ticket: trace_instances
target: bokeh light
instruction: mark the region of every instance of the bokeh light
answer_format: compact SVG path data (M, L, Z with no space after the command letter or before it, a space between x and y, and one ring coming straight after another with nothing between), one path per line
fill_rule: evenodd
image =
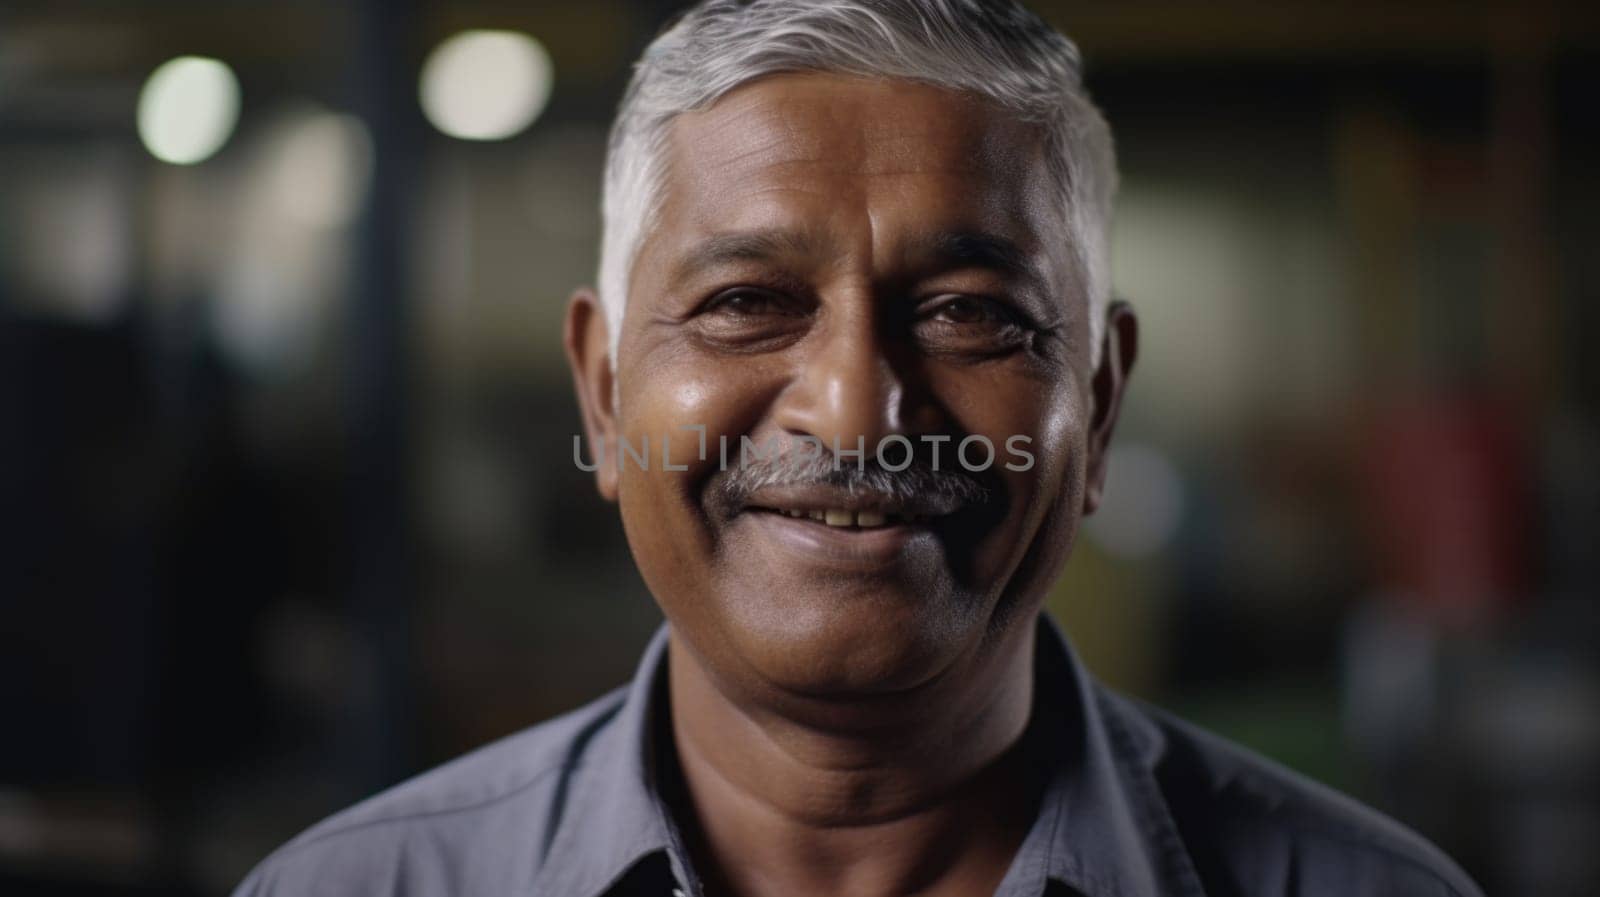
M268 116L240 148L243 200L233 208L226 246L220 253L220 278L210 312L212 332L222 356L237 371L262 382L283 382L311 369L329 320L345 290L351 231L372 187L373 137L358 117L300 101Z
M456 34L439 45L427 59L421 75L420 100L428 120L444 134L466 140L497 140L511 137L527 128L543 110L549 98L553 81L553 68L547 51L537 40L522 32L497 30L469 30Z
M370 184L373 161L373 145L369 130L358 117L316 109L286 118L277 130L269 164L267 196L277 210L293 222L317 229L332 229L348 225L359 211Z
M184 56L170 60L159 67L149 76L141 91L137 108L137 128L143 144L154 157L170 163L187 165L201 162L215 154L227 141L238 121L240 98L239 84L232 70L221 61L207 57Z

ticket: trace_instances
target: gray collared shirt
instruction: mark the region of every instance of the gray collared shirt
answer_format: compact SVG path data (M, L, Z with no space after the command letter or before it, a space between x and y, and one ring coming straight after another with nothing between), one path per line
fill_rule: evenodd
M1088 675L1053 622L1043 615L1039 624L1034 721L1052 760L1036 817L995 897L1123 897L1428 895L1482 897L1477 888L1448 858L1413 832L1327 789L1163 713L1110 692ZM269 856L239 885L234 897L453 895L457 897L618 897L636 895L699 897L700 887L655 773L667 640L665 626L651 640L632 683L576 711L496 742L378 795L316 825Z

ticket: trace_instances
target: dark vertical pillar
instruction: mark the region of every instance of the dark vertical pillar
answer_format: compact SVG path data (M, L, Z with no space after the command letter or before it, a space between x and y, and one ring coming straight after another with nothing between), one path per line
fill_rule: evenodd
M342 779L362 794L392 783L415 768L411 676L413 587L407 437L408 230L416 187L421 125L415 99L412 51L414 7L410 0L353 0L352 107L371 130L375 154L371 191L359 224L347 330L346 417L350 429L348 485L351 563L350 615L357 637L357 701L341 737Z
M1561 341L1554 339L1558 293L1551 251L1549 184L1552 152L1549 59L1554 26L1547 11L1519 17L1516 26L1501 32L1493 49L1491 72L1491 131L1488 148L1492 225L1494 229L1493 282L1486 321L1495 379L1515 397L1516 406L1530 415L1529 426L1540 414L1547 414L1559 401Z

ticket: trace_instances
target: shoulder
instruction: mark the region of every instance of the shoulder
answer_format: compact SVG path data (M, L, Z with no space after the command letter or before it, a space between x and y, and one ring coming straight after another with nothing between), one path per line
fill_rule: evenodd
M386 790L309 828L262 861L238 887L233 897L265 897L269 895L387 895L393 893L502 893L510 883L532 881L559 814L558 803L594 735L610 724L622 706L627 690L621 688L583 707L490 744Z
M1217 882L1226 893L1326 895L1436 895L1440 897L1481 897L1481 891L1451 859L1423 837L1378 812L1244 748L1144 704L1102 690L1107 717L1132 732L1202 879Z

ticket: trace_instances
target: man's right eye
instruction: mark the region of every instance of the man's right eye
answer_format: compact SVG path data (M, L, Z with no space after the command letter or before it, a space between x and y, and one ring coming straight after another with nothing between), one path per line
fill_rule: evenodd
M803 315L805 310L798 303L772 291L749 288L738 288L725 291L713 297L702 309L702 314L721 314L735 316L754 316L777 315L792 317Z
M749 351L766 350L791 341L806 331L813 307L810 303L786 292L750 287L738 287L722 291L703 303L690 322L694 332L709 345L729 350Z

